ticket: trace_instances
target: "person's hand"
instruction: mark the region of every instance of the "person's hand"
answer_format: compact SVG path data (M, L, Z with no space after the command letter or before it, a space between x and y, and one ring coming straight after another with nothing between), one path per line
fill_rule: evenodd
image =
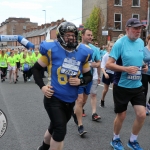
M144 65L142 68L142 70L145 74L148 70L148 65Z
M100 84L101 80L99 76L98 79L98 84Z
M76 77L70 77L68 80L69 84L73 86L77 86L80 85L80 79Z
M107 73L103 75L106 77L104 78L109 79L109 75Z
M132 74L136 74L139 68L134 66L128 66L130 67L126 67L126 69L125 69L127 73Z
M45 85L47 86L43 86L41 90L42 90L43 94L48 98L51 98L54 93L54 90L52 90L53 87L49 85Z

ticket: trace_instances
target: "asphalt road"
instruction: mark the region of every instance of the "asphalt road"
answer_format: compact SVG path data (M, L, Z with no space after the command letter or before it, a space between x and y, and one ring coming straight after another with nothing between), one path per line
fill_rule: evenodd
M22 74L20 74L19 81L17 84L11 84L7 81L0 83L0 109L6 114L8 122L8 127L6 132L0 139L0 150L36 150L38 146L42 144L43 138L44 133L49 125L49 120L43 105L43 94L35 83L32 79L31 82L24 83L23 81ZM102 118L100 122L96 122L92 121L91 117L91 113L90 96L87 103L85 106L85 112L87 116L83 118L83 123L85 128L88 132L82 139L78 134L77 127L73 121L73 119L70 120L67 127L67 134L65 140L64 146L64 150L112 150L110 144L113 134L113 121L115 117L115 112L114 114L113 107L112 90L110 89L106 97L106 103L105 101L106 108L100 108L98 102L97 107L97 112ZM132 125L134 118L134 112L130 104L127 111L127 116L122 128L120 135L122 142L126 149L128 149L126 145L130 136ZM149 145L150 140L149 135L150 137L150 116L147 116L145 123L139 135L138 140L140 144L144 150L150 150L150 143ZM103 87L99 85L98 90L98 94L97 98L99 103ZM48 79L44 79L46 83Z

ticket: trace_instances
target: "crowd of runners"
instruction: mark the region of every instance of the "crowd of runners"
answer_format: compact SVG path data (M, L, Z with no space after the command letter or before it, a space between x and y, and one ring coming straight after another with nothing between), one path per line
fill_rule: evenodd
M135 120L133 124L132 131L127 144L128 147L133 150L143 150L137 141L138 135L144 123L145 118L150 112L150 100L148 100L146 104L148 89L148 85L150 81L150 34L146 40L146 45L144 48L144 42L139 38L141 33L142 25L138 19L132 18L126 22L126 35L121 34L116 42L111 41L104 47L99 48L96 41L93 42L93 37L91 29L83 29L81 33L82 41L78 44L78 32L76 27L73 23L65 22L60 24L57 29L57 40L53 41L43 41L40 45L40 49L32 50L20 49L22 50L16 49L8 51L8 49L0 49L1 82L7 82L16 84L18 82L18 71L22 71L24 82L29 82L32 75L33 75L35 82L40 88L44 95L44 105L50 120L50 125L45 133L43 142L41 146L39 146L37 150L62 150L63 148L63 143L66 133L66 126L72 115L77 126L77 131L81 137L82 136L87 133L81 118L86 116L84 109L84 105L85 105L89 95L91 100L91 117L93 121L99 121L102 117L96 113L97 103L97 88L101 81L104 85L99 104L100 107L105 108L105 97L108 91L110 84L112 84L113 91L114 109L116 116L114 123L113 136L110 144L114 150L125 150L119 134L121 130L123 122L126 116L126 110L130 101L135 112ZM51 78L51 84L46 86L43 80L44 75L43 73L46 67L48 67L48 73Z

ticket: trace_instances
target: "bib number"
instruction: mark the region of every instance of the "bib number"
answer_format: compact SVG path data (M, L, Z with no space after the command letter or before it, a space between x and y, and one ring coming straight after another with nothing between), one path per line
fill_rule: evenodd
M139 68L137 72L134 74L127 74L127 79L132 80L140 80L141 78L141 73L142 67L137 67Z
M80 62L69 58L65 58L61 68L61 74L65 74L71 76L73 76L77 75L79 70Z
M1 66L5 66L5 62L1 62Z

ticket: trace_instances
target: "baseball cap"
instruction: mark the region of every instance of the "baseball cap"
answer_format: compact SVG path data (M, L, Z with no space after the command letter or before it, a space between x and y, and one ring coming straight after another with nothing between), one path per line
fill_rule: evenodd
M136 18L130 18L126 23L126 27L136 27L143 26L143 24Z

